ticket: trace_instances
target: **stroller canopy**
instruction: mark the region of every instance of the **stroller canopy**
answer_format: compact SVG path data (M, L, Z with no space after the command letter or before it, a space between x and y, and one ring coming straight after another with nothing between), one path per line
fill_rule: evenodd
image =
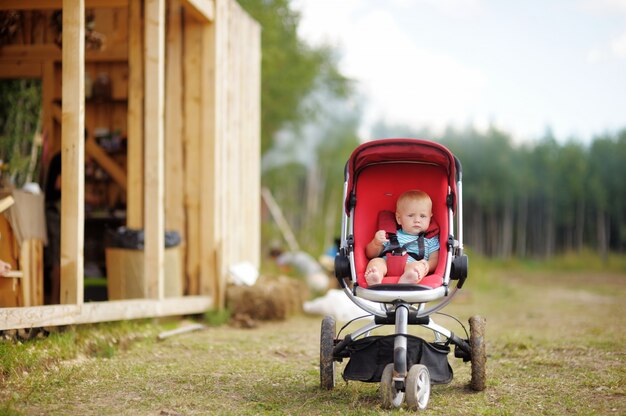
M348 190L344 206L347 214L350 215L352 201L354 194L354 188L360 171L364 168L373 164L396 163L424 163L437 165L445 169L453 198L452 205L456 211L456 192L457 168L460 173L460 163L447 148L438 143L424 140L401 138L390 138L366 142L355 149L347 163L345 175L348 182Z

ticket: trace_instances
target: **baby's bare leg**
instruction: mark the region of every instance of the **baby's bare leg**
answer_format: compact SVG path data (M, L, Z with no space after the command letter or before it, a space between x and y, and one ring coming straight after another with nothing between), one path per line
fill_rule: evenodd
M405 266L404 272L398 281L398 283L406 283L417 284L424 278L420 276L417 262L408 262Z
M370 285L380 284L383 278L387 272L387 266L385 260L381 258L375 258L370 260L366 268L365 275L366 282Z

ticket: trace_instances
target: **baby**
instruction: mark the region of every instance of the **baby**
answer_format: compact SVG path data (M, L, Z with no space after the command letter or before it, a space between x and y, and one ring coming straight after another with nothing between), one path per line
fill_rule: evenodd
M422 233L426 232L430 225L432 214L432 202L427 193L419 190L411 190L402 194L397 200L395 218L401 229L397 231L398 242L403 246L411 241L415 244L409 244L405 249L410 253L417 253L418 248L417 237ZM427 275L436 269L440 248L438 235L431 238L424 238L424 259L417 261L408 255L406 265L398 283L408 283L417 284ZM369 260L365 273L365 279L369 286L380 284L387 272L387 265L384 258L378 257L389 243L385 230L378 230L366 248L366 254Z

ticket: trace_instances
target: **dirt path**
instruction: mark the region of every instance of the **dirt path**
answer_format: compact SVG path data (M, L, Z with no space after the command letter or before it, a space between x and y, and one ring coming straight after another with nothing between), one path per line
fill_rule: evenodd
M137 343L127 351L118 353L111 358L85 358L68 361L38 377L25 376L12 381L8 388L13 390L11 409L28 414L124 415L281 414L306 415L339 414L397 414L407 410L385 411L381 409L375 384L339 381L334 391L321 391L318 386L319 317L300 316L284 322L265 323L254 329L237 329L225 326L177 336L158 343L152 339ZM514 276L499 272L482 276L469 285L445 312L454 314L466 323L469 316L479 313L487 317L488 375L487 391L474 394L467 389L470 367L449 355L456 377L449 385L434 387L426 414L438 415L495 414L555 415L572 414L626 414L626 339L623 331L626 323L626 275L593 276L593 283L583 274L541 275L517 272ZM436 320L457 333L463 333L458 325L444 316Z

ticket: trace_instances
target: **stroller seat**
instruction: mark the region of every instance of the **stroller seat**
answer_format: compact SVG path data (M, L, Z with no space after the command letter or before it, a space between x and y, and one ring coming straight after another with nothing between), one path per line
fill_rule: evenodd
M448 187L447 175L444 169L437 165L417 162L405 162L407 163L379 164L369 165L360 172L355 187L356 202L353 221L354 227L354 259L357 282L355 293L358 297L377 302L393 302L400 299L410 303L420 303L433 301L446 296L447 288L442 286L447 261L448 225L448 208L446 202ZM429 194L433 204L433 218L439 225L440 252L438 265L434 273L427 275L418 285L406 284L398 284L399 275L388 275L384 277L382 283L369 288L364 276L365 270L369 260L365 253L365 248L377 230L377 218L380 211L387 210L395 212L397 198L404 192L411 189L419 189Z
M356 185L356 204L354 213L355 267L358 285L363 288L368 288L364 273L369 260L365 254L365 248L373 237L378 227L377 220L379 212L387 210L395 213L397 197L404 192L413 189L419 189L429 194L433 204L433 219L439 226L439 239L441 250L438 264L435 272L427 276L417 285L401 285L406 287L396 289L401 290L412 286L417 290L422 290L426 288L437 288L442 285L445 268L446 249L448 238L448 224L446 199L448 190L447 173L439 166L421 163L404 163L400 164L379 164L366 167L359 175ZM394 289L388 284L397 284L400 275L388 275L383 278L382 286L378 289Z

